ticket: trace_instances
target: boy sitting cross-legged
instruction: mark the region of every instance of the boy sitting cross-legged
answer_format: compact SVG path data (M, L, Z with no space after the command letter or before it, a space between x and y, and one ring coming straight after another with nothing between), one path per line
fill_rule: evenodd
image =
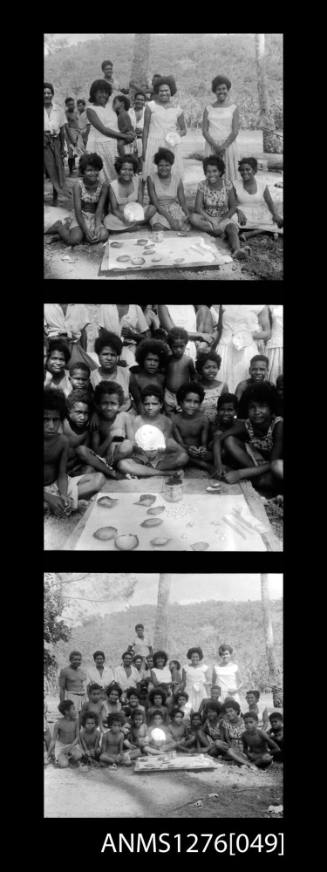
M90 412L91 408L89 396L85 391L79 390L73 390L66 399L66 417L63 422L63 433L67 437L69 444L69 449L67 467L68 475L73 476L83 473L92 473L94 469L100 471L106 476L112 478L116 478L116 473L106 460L95 453L90 447L91 439L91 435L89 423Z
M163 402L163 394L161 388L155 384L150 384L141 391L141 396L144 413L131 419L131 423L133 436L130 454L118 462L118 468L121 472L140 477L148 477L158 475L164 475L168 471L179 469L188 463L188 456L185 450L172 438L172 423L166 415L162 414Z
M45 507L58 516L68 515L73 511L78 509L78 500L88 498L100 490L106 480L101 472L94 472L72 477L67 474L67 467L69 451L69 442L67 436L60 432L66 411L65 397L62 391L54 388L45 388L44 393L44 501Z
M183 448L187 452L189 465L197 466L203 469L211 471L211 467L209 461L212 455L207 449L209 426L209 422L207 418L203 413L201 407L204 397L204 388L199 383L193 382L184 384L177 390L177 401L182 410L173 416L173 434L176 440Z
M123 388L117 383L110 381L102 381L95 387L94 399L96 412L92 420L92 447L96 454L105 459L110 466L115 465L123 458L130 455L132 451L133 433L131 416L126 412L121 410L124 400Z

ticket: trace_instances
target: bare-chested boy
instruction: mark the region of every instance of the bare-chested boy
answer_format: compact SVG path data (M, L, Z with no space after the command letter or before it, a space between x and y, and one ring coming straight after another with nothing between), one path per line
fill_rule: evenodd
M44 393L44 501L45 507L58 516L68 515L73 511L78 509L78 501L83 498L87 499L93 494L100 490L105 480L103 473L90 473L72 478L68 476L67 471L69 448L69 442L66 435L60 432L66 412L65 396L61 390L50 388L45 388Z
M126 474L143 477L148 477L156 475L165 475L167 471L179 469L186 465L188 461L188 454L175 440L172 435L173 426L171 421L166 415L162 414L163 402L163 396L161 388L157 385L149 384L141 393L142 405L144 410L143 414L130 419L132 430L132 443L130 453L125 459L119 461L118 469Z
M249 712L244 714L243 718L246 730L242 733L242 739L244 751L250 761L254 763L259 768L266 768L273 762L273 753L279 752L279 747L268 734L258 727L258 715L254 712Z
M92 473L94 469L103 473L106 477L115 478L116 474L111 466L91 449L91 434L89 425L90 407L90 402L88 394L84 391L75 389L68 397L66 401L66 417L63 422L63 433L67 437L69 444L67 467L68 475L74 476L84 473Z
M101 747L100 762L109 764L116 768L118 764L131 765L131 762L128 753L123 751L124 735L122 731L122 725L124 724L125 718L121 712L117 714L108 714L108 721L109 729L103 734Z
M212 456L209 452L207 448L209 429L209 422L206 416L201 412L201 404L204 398L204 389L199 383L193 382L184 384L177 390L177 401L182 410L173 416L173 435L176 440L188 454L189 460L189 465L197 466L206 470L211 471L211 467L209 462Z
M124 395L122 387L118 383L111 381L102 381L96 385L94 396L96 412L92 420L91 429L92 447L96 454L104 458L110 466L116 465L121 459L131 454L132 450L133 433L130 414L120 410L124 402Z
M88 701L83 703L80 713L80 724L83 724L83 716L88 713L94 715L95 713L97 720L97 724L100 730L103 731L103 723L107 716L107 708L104 700L102 696L103 688L96 683L93 683L88 686Z
M172 354L168 360L166 374L165 393L164 397L165 409L166 414L170 414L176 411L178 406L177 393L178 389L185 383L196 379L196 375L193 361L189 356L185 354L185 349L189 338L187 332L182 328L174 328L168 332L168 343L171 349Z
M59 703L58 709L62 716L55 722L52 739L49 749L49 758L56 760L57 765L61 768L65 768L69 766L70 761L77 762L82 758L82 752L79 746L79 729L76 710L74 704L71 700L67 699Z
M62 390L67 397L71 390L71 385L67 368L70 357L70 350L66 342L60 338L49 341L44 383L44 387L48 387Z
M98 760L100 756L101 734L98 724L98 715L93 711L89 711L85 710L81 716L81 726L79 732L79 744L83 755L83 759L87 763L91 763Z

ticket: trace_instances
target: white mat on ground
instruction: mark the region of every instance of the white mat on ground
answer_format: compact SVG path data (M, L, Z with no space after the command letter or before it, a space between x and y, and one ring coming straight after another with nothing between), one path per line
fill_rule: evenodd
M152 507L165 506L164 511L156 516L147 512L147 508L142 505L136 505L140 497L140 493L113 493L108 494L98 494L84 528L75 546L75 550L92 550L118 551L114 538L105 541L94 537L94 533L102 527L112 527L119 532L114 535L131 534L138 537L139 543L135 550L142 551L199 551L266 551L261 534L268 531L269 527L267 520L267 528L251 513L243 495L216 494L185 494L180 502L167 502L161 494L157 494ZM104 496L109 496L113 500L117 500L111 508L105 508L97 503ZM156 517L162 522L155 526L145 527L141 526L143 522ZM168 539L167 543L156 545L151 543L158 539ZM144 486L144 493L151 494L151 483Z
M174 752L151 757L142 757L137 759L134 770L135 773L139 772L189 770L204 770L220 768L216 761L204 754L200 754L192 756L184 755L174 755Z
M160 242L152 242L153 251L148 254L147 249L150 240L140 233L140 237L128 238L121 235L115 240L111 238L104 256L101 269L105 270L128 271L128 270L171 267L182 268L198 265L221 265L234 262L232 257L224 252L218 250L214 242L201 236L177 236L163 234L164 239ZM131 261L136 258L143 258L144 262L138 265ZM117 259L123 256L129 257L130 261L121 262ZM146 239L147 245L138 244L139 239ZM117 240L122 246L118 248L112 244Z

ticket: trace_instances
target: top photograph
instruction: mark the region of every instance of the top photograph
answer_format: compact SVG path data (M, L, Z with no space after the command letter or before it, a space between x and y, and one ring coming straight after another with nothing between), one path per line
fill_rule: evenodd
M283 281L283 34L51 34L44 34L44 279L185 280Z

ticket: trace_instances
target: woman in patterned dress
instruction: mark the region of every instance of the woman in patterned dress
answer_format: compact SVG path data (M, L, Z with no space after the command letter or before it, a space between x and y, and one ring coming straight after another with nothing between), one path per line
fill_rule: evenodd
M223 76L216 76L212 82L212 90L217 99L215 103L206 107L204 111L202 126L203 135L206 141L205 148L205 157L213 154L224 159L226 169L226 180L233 181L238 178L238 149L236 141L240 128L239 112L235 103L230 102L229 93L231 86L230 80Z
M60 221L56 222L50 232L57 232L67 245L77 245L84 241L93 244L106 241L108 233L102 222L104 205L108 195L108 186L99 180L99 175L103 165L101 157L95 153L91 154L85 153L80 159L78 168L83 178L76 180L73 189L74 216L69 229Z
M153 159L159 148L170 148L175 157L173 174L179 179L183 178L183 163L180 151L180 137L186 136L186 127L183 112L180 106L172 106L171 101L172 93L171 89L172 85L168 78L163 78L154 86L158 96L156 101L152 100L146 104L144 116L143 139L143 177L145 181L154 171Z
M190 216L190 221L193 226L212 235L225 237L231 249L232 257L239 259L246 259L249 247L240 248L239 235L236 223L232 221L232 216L238 208L232 183L225 179L225 162L219 157L213 155L204 159L203 164L206 179L199 184L197 191L194 211Z

